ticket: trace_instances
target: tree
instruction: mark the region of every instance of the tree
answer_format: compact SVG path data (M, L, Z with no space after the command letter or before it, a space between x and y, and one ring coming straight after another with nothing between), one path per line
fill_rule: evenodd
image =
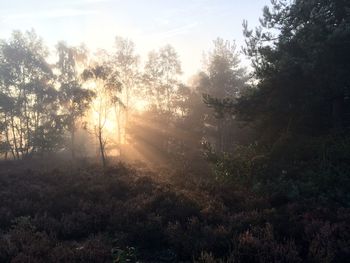
M79 77L78 67L79 62L86 57L86 51L82 48L70 47L63 42L59 42L56 47L58 56L58 60L56 67L59 71L58 77L60 96L61 109L62 109L67 130L70 132L70 146L72 157L75 160L75 136L77 128L77 122L83 117L90 106L92 99L95 94L91 91L82 87L82 83Z
M238 129L238 122L234 120L233 114L225 114L221 107L217 107L217 105L227 104L231 104L239 98L244 91L247 85L248 77L244 68L240 66L240 61L238 52L236 50L236 46L234 42L226 41L218 37L213 43L214 45L213 50L207 53L207 61L205 67L205 71L200 75L201 80L199 89L203 92L204 101L208 106L213 108L216 110L214 114L210 114L206 120L208 129L207 139L210 141L210 137L213 137L214 141L214 146L219 152L229 151L234 144L232 139L234 137L232 132Z
M251 140L248 147L241 147L234 154L216 158L218 174L239 184L240 181L268 197L276 193L288 200L319 200L319 196L333 204L347 205L348 177L345 171L349 171L349 132L350 106L348 97L350 80L349 72L350 68L350 1L334 0L323 1L311 0L280 1L274 0L271 8L265 7L260 27L250 31L246 22L243 22L247 45L245 52L251 59L255 78L250 88L234 101L211 101L221 112L233 114L240 120L255 127L259 134L256 140Z
M241 118L253 121L259 128L263 141L270 143L287 134L321 135L336 130L342 130L349 122L349 103L348 98L350 83L349 71L350 67L349 55L350 51L350 5L349 1L341 0L312 1L298 0L291 3L287 1L272 1L272 8L265 7L261 25L254 31L248 29L247 23L244 23L244 31L247 41L246 54L252 58L255 76L258 81L247 96L243 96L235 108Z
M119 75L118 79L123 87L123 90L125 93L124 99L115 101L115 111L117 116L118 134L118 139L119 145L121 142L121 132L122 124L121 117L122 110L125 110L125 123L127 123L129 119L130 105L131 98L131 94L137 83L139 78L138 66L139 60L139 56L135 54L135 44L131 40L125 39L121 37L116 37L115 42L115 51L113 59L113 66ZM126 137L126 131L124 131L124 141ZM125 124L123 126L125 129Z
M205 72L207 73L209 80L208 94L213 97L220 98L235 98L239 97L242 91L246 87L246 83L248 79L245 70L241 65L241 62L239 58L239 53L237 52L235 42L226 41L220 38L213 41L213 50L208 52L207 57L206 68Z
M94 128L94 132L98 140L100 154L103 167L106 167L107 163L106 154L106 147L107 139L104 133L106 122L110 113L111 109L116 101L120 100L117 95L121 90L121 84L118 80L117 72L114 71L107 61L103 61L95 64L84 70L83 75L83 80L92 82L92 88L97 96L92 106L94 112L97 116L97 123Z
M176 52L172 46L166 45L157 52L153 51L149 53L148 60L145 65L144 84L147 90L151 100L154 105L160 110L166 110L170 113L172 111L171 104L172 104L172 100L178 86L178 77L181 73L181 65Z
M4 155L6 161L8 157L8 153L12 150L10 143L9 134L8 126L9 128L9 122L8 124L7 116L9 115L14 104L13 100L8 96L5 94L1 92L0 95L0 114L1 118L0 125L0 153ZM14 152L12 152L12 153L14 157Z
M58 112L58 93L54 87L54 76L50 66L45 59L48 55L47 49L43 44L42 40L36 35L34 31L29 31L25 33L14 31L11 38L7 41L3 39L0 44L0 86L2 99L6 101L2 108L3 122L3 128L6 140L6 148L9 149L14 159L20 159L29 156L34 153L44 154L44 152L51 152L60 147L63 133L62 121Z

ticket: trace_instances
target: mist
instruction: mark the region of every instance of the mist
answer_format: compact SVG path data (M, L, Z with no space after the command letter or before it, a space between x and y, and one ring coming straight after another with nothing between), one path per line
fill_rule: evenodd
M15 7L15 3L1 3L0 48L0 262L314 262L345 262L349 259L350 217L350 133L350 3L344 0L310 1L234 1L180 1L176 3L131 1L134 5L122 2L86 0L45 4L35 0Z

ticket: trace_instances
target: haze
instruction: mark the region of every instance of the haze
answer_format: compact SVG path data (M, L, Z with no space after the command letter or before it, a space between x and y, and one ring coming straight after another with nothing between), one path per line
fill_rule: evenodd
M38 1L0 0L0 262L9 263L255 263L326 263L349 262L350 251L350 0L211 0L143 0L54 0Z
M64 40L72 45L78 45L83 42L92 50L99 48L111 49L116 35L129 38L135 42L138 53L144 56L151 50L167 44L173 45L178 52L183 65L184 79L199 71L203 52L210 48L212 40L219 36L225 39L236 40L238 46L243 45L242 23L244 19L248 20L251 26L256 26L264 5L268 4L269 0L231 1L189 0L171 1L153 0L149 1L135 0L126 1L112 0L72 0L50 1L36 0L32 1L18 0L11 1L1 0L0 21L0 36L7 37L11 34L12 30L29 30L33 27L39 35L45 38L46 43L51 47L59 41Z

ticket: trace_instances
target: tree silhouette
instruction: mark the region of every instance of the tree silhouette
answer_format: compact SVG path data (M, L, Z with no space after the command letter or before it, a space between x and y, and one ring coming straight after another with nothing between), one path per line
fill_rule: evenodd
M328 133L332 130L341 130L347 124L348 99L350 78L348 73L350 66L348 56L350 52L349 9L349 2L328 0L324 1L306 1L300 0L289 4L285 1L274 1L271 8L265 8L260 27L254 31L248 29L247 23L244 24L244 32L247 38L246 54L252 58L255 75L259 81L247 96L243 97L236 108L242 118L252 120L258 125L264 136L270 138L270 142L275 140L287 133L295 133L307 135L312 135Z
M96 97L96 103L92 106L94 111L97 115L97 123L94 128L94 132L98 140L100 154L103 167L106 167L107 163L106 154L106 148L107 138L104 133L106 122L110 113L111 109L115 103L119 102L118 94L121 90L121 83L119 82L117 72L113 71L113 68L106 62L99 62L101 63L96 63L84 70L82 75L84 80L92 82L93 86L93 90L97 96Z
M239 54L236 49L236 46L234 42L225 41L220 38L213 41L214 46L212 50L208 52L205 70L200 77L201 79L199 89L203 91L204 102L210 107L215 109L206 120L208 127L208 140L211 141L210 137L214 138L214 147L220 152L229 151L234 144L233 139L237 140L238 138L232 133L238 129L238 124L233 118L232 114L226 114L222 111L222 107L217 107L217 105L227 104L231 104L239 98L247 86L248 76L245 70L240 64Z
M174 48L170 45L166 45L157 52L153 51L149 53L148 59L145 65L144 72L144 84L151 99L158 109L162 110L166 110L171 113L171 103L172 98L176 91L178 84L178 77L181 73L181 65L176 52Z
M139 65L139 56L135 54L135 44L131 40L125 39L121 37L116 37L115 42L115 51L113 55L113 60L112 64L111 64L118 73L119 77L118 78L123 88L125 94L124 98L116 97L114 104L117 117L118 133L118 143L120 144L122 140L121 137L122 130L125 126L129 119L129 115L131 107L131 99L132 92L135 88L139 80L138 63ZM122 111L125 111L125 119L122 125ZM124 131L124 142L126 139L126 133L125 128Z
M86 51L80 48L70 47L66 44L62 42L59 42L56 47L58 56L58 60L56 67L59 71L58 77L60 96L60 100L61 108L64 113L64 122L68 131L70 132L70 146L72 157L75 160L75 135L77 128L77 122L83 117L90 106L92 99L95 94L90 90L82 88L82 82L79 76L78 67L79 60L86 56Z
M6 102L2 108L3 119L2 128L4 130L6 141L6 149L9 149L14 159L21 159L35 153L51 152L61 147L61 143L63 131L62 121L58 112L58 93L54 86L54 76L50 66L45 59L48 54L47 50L42 41L33 31L29 31L24 34L18 31L14 31L12 35L11 39L1 41L0 52L0 78L2 99Z

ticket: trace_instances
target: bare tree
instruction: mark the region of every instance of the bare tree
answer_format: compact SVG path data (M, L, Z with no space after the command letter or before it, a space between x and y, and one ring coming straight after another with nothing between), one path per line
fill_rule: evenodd
M96 63L92 66L87 69L83 71L83 78L84 80L92 82L92 88L96 95L96 99L92 106L94 111L97 115L97 122L94 128L94 133L98 140L100 154L103 167L107 166L106 149L107 138L105 135L105 128L106 122L113 106L117 102L118 98L117 94L121 91L121 84L118 80L116 72L109 66L107 62L100 63Z

